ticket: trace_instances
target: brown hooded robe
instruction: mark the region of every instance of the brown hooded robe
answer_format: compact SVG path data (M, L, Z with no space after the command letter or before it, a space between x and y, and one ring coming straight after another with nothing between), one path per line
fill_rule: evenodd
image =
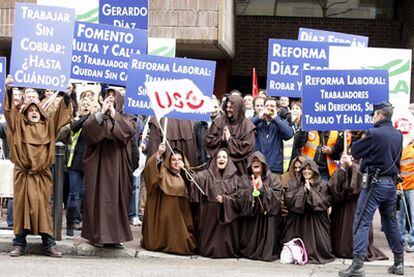
M136 132L136 128L131 117L122 114L123 102L123 98L117 91L115 94L115 106L116 112L114 120L107 114L103 115L103 122L99 124L95 115L89 116L83 125L82 134L86 146L84 158L85 198L85 204L83 216L83 220L82 237L86 238L93 244L103 244L120 243L133 240L128 215L128 208L132 187L131 142Z
M229 258L238 256L239 232L237 218L239 215L236 204L236 194L243 183L240 177L236 174L237 170L230 157L222 175L217 167L217 153L210 162L208 169L198 172L196 176L196 181L207 195L202 195L198 189L193 184L189 185L190 199L193 202L199 204L199 224L199 249L200 255L215 258ZM223 195L223 203L219 203L215 198L219 195Z
M252 259L268 261L273 261L278 259L281 251L280 242L280 236L281 232L280 227L280 182L278 176L270 172L267 165L265 156L260 152L256 150L248 159L248 175L243 176L243 180L247 187L239 191L237 200L239 208L243 217L240 220L240 253L245 257ZM263 166L262 181L263 185L260 191L259 197L252 197L253 187L251 184L251 178L252 172L251 167L254 158L259 159Z
M362 178L359 168L361 166L355 161L352 166L346 171L340 169L335 172L329 181L329 187L333 200L332 211L330 215L332 228L331 229L331 238L333 251L336 257L353 259L353 225L357 204L358 197L361 189L360 185ZM367 255L365 258L366 261L384 260L389 259L383 252L373 245L373 240L374 238L372 226L371 227Z
M327 211L331 204L332 200L326 182L322 181L316 164L313 160L307 160L302 164L301 171L309 164L314 173L313 180L310 191L306 190L302 173L299 179L291 181L285 194L285 203L289 211L287 218L282 242L284 243L298 237L302 239L305 245L308 255L308 259L309 263L313 263L322 264L334 261L335 258L332 252L330 233L330 223Z
M255 126L249 119L245 117L244 99L237 95L231 95L224 104L225 108L229 100L231 102L233 110L233 117L229 119L226 113L222 116L216 118L209 129L205 141L205 147L212 158L215 155L219 149L223 148L227 149L230 157L236 166L238 175L241 176L247 172L247 157L254 151L256 142L255 133ZM222 141L223 130L225 126L228 126L231 136L228 141Z
M145 208L145 215L142 228L142 247L149 250L184 255L194 254L196 251L196 241L194 233L194 227L189 199L188 199L186 186L183 177L172 172L170 162L171 154L167 155L166 159L160 163L157 162L156 154L154 154L147 162L144 172L144 176L147 189L147 198ZM185 159L185 161L188 169L188 163Z
M71 110L67 100L61 101L56 112L49 117L46 114L38 104L30 103L21 113L14 107L13 95L11 91L7 91L4 100L4 112L7 123L7 135L9 147L9 158L15 164L14 175L13 227L15 235L20 234L24 228L33 234L45 233L53 236L52 226L51 199L53 185L51 167L54 163L56 137L60 128L70 122L71 114ZM41 120L36 123L31 123L25 116L27 109L30 105L36 105L41 115Z

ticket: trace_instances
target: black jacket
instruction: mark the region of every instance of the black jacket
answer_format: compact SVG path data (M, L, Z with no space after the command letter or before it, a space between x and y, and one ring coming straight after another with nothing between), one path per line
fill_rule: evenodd
M397 175L400 171L400 162L402 150L402 134L392 126L392 122L389 120L383 120L374 124L374 128L370 128L366 133L365 137L352 144L351 151L352 156L356 159L363 159L361 164L360 171L364 173L366 169L373 173L377 168L381 170L381 175Z

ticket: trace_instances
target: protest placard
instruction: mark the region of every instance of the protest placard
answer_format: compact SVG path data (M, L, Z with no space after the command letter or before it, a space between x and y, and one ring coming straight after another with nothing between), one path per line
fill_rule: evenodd
M201 91L203 95L211 98L213 93L216 62L212 61L178 58L174 58L144 55L133 55L130 60L126 90L125 112L133 114L154 115L146 89L145 84L151 82L189 79ZM201 104L198 98L194 98L194 91L186 90L186 86L175 92L173 87L167 91L160 91L159 94L160 105L169 108L172 106L191 106L196 107ZM166 116L171 118L197 120L208 121L211 111L196 108L194 113L190 115L176 110L171 112Z
M83 22L76 22L75 27L74 44L73 49L71 78L82 80L98 82L115 85L125 86L127 78L129 57L133 54L143 54L147 53L147 31L136 29L128 29L108 25Z
M268 54L267 85L267 89L268 95L275 96L297 97L301 97L301 70L322 69L328 68L329 62L329 43L319 42L311 42L291 40L273 39L269 39Z
M323 42L334 43L339 43L344 44L348 46L355 47L368 47L369 37L357 35L335 32L313 29L304 28L300 28L299 31L298 40L303 41Z
M148 55L162 56L167 57L175 57L176 51L176 39L170 38L153 38L149 37L148 40Z
M66 8L54 7L31 4L16 3L15 10L15 16L14 29L12 42L11 67L10 71L14 78L14 85L16 86L40 88L65 91L69 80L70 72L70 63L72 50L74 23L74 10Z
M372 104L384 101L388 101L388 72L385 70L310 70L302 72L302 80L303 84L302 93L302 105L303 109L302 120L302 129L307 131L314 130L320 131L331 130L364 130L373 127L372 120L374 119L369 115L373 110Z
M61 7L71 8L75 9L75 20L78 21L89 22L94 23L98 23L99 17L99 0L86 0L88 1L82 0L37 0L37 4L42 5L54 6Z
M3 103L5 86L6 70L6 58L4 57L0 57L0 114L3 113Z
M99 0L99 22L102 24L106 24L126 28L132 28L139 29L148 30L148 0Z

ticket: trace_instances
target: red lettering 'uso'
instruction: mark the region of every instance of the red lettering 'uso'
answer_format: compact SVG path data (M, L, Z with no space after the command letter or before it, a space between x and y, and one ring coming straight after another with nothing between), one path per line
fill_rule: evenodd
M187 106L192 109L194 110L198 110L204 104L204 100L200 100L200 102L198 104L189 102L192 101L197 101L197 98L195 97L191 97L193 93L192 89L191 91L188 92L186 98L187 102Z
M176 104L175 102L174 106L181 109L184 107L184 104L182 100L181 99L182 97L180 93L176 92L173 93L174 100L176 100Z
M164 109L171 107L172 101L170 96L167 92L166 94L168 99L168 104L169 105L165 106L161 103L160 95L159 97L159 92L157 91L153 92L155 93L156 100L158 105L159 106Z

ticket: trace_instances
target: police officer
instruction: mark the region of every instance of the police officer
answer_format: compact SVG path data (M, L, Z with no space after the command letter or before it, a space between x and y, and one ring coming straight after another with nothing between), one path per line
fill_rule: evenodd
M373 119L374 123L374 128L370 128L366 133L365 137L352 144L351 153L355 159L362 159L360 170L367 178L367 186L362 185L362 189L358 201L356 214L354 220L354 232L353 261L351 266L344 270L339 271L339 276L364 276L363 261L366 255L370 227L372 223L375 211L379 208L381 219L382 227L389 245L394 255L394 265L387 270L389 274L404 275L403 254L403 246L400 238L396 215L397 196L394 178L399 174L402 145L402 134L392 126L391 118L393 112L393 108L391 104L387 102L384 102L374 105Z

